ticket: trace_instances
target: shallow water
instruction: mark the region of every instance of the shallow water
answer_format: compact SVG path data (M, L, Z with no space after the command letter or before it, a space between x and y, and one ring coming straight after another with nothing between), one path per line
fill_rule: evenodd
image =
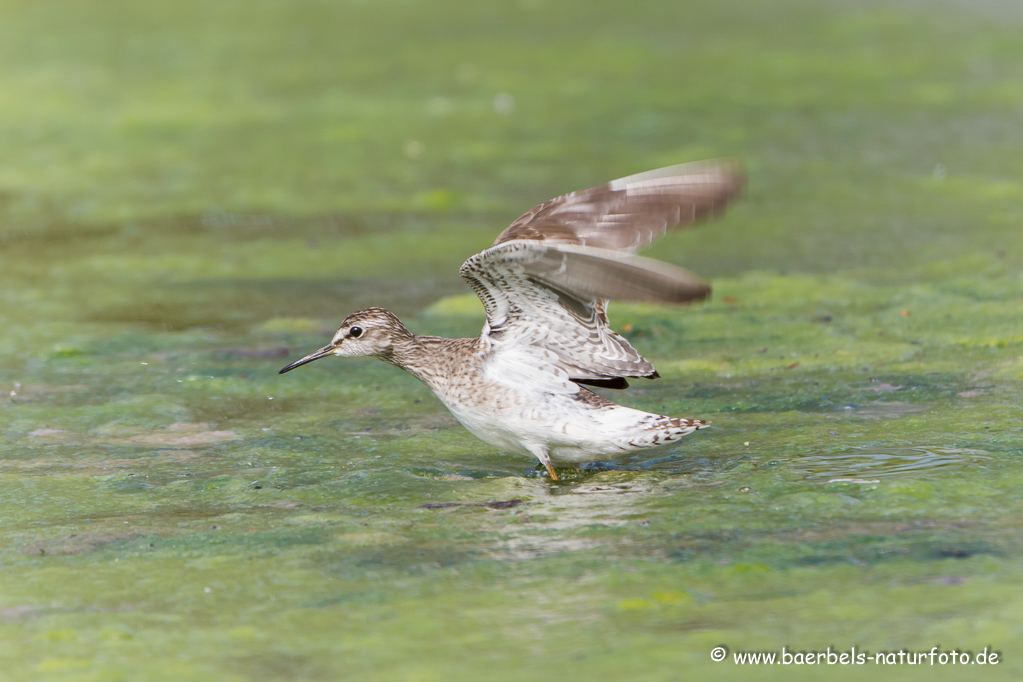
M977 679L1020 679L1023 483L1023 220L1020 11L1010 3L816 2L738 3L458 3L32 3L0 2L0 358L0 669L8 680L332 680L877 679L877 666L746 667L710 661L716 645L732 651L996 649L1003 657ZM368 304L393 308L416 333L478 334L481 306L457 278L457 266L529 206L560 193L662 165L721 155L748 160L748 195L718 222L666 239L652 254L712 278L714 298L683 309L614 303L611 318L664 377L612 396L634 407L714 422L676 447L571 471L551 485L532 459L505 454L469 436L416 380L380 362L327 360L281 377L278 368L322 345L346 314ZM962 679L961 668L905 666L879 673L892 679Z
M831 479L827 482L858 482L857 476L882 477L902 475L919 475L951 469L962 468L968 465L981 466L989 453L979 450L969 450L954 448L921 448L865 448L839 454L800 457L798 465L805 471L807 480Z

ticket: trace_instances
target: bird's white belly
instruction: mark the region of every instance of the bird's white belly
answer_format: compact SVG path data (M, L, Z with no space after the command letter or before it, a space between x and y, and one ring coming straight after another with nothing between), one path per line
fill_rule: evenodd
M476 437L500 448L523 454L534 454L530 448L537 446L548 452L552 460L564 462L586 462L601 458L622 456L638 448L629 445L629 440L640 427L639 422L647 413L620 406L596 408L562 395L540 394L528 395L524 393L502 405L481 409L481 406L444 402L455 418Z

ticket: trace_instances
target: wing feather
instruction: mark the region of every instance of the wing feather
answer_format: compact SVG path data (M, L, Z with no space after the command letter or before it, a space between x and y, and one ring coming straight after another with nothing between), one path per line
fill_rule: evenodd
M522 363L522 347L536 347L554 354L556 367L574 381L619 388L627 386L624 377L656 377L655 368L607 324L606 306L609 299L682 303L707 297L711 287L693 273L669 264L633 255L672 228L688 225L719 210L741 189L745 178L736 164L725 162L700 162L664 168L623 178L592 189L568 194L536 206L503 231L493 246L464 262L460 273L484 303L488 320L481 337L492 351L506 354L508 362Z
M527 211L500 234L494 244L521 239L562 242L634 253L644 248L673 228L689 226L722 210L726 204L740 192L746 178L738 163L727 161L702 161L663 168L626 177L590 189L569 193L543 203Z

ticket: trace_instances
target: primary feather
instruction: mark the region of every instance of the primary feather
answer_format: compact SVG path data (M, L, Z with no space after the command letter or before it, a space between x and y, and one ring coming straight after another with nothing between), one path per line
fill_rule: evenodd
M655 368L607 324L606 306L611 299L671 303L683 303L704 298L711 292L710 286L693 273L679 267L634 255L670 230L687 226L722 209L741 189L745 177L735 163L700 162L664 168L619 179L591 189L566 194L532 208L500 234L492 247L466 260L459 272L486 306L487 322L483 335L497 353L502 345L528 344L552 351L573 381L622 388L627 387L626 377L656 377Z

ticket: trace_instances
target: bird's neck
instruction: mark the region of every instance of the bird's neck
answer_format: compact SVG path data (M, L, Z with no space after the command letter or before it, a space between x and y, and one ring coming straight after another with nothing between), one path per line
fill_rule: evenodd
M430 336L420 336L410 335L409 339L394 344L389 355L381 356L382 360L405 370L432 388L449 378L455 373L463 371L465 366L471 363L476 354L472 352L472 348L479 340L475 338L449 338Z

